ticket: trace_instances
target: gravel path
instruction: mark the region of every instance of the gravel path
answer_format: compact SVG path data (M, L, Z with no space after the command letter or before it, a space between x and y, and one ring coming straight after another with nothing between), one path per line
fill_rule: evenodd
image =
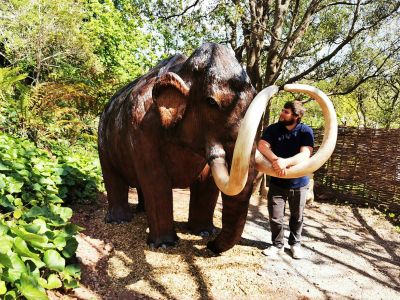
M269 243L270 235L268 228L266 200L252 196L246 227L241 242L232 249L219 256L214 256L205 247L208 240L190 234L185 228L187 217L189 192L185 190L174 190L174 218L180 242L176 248L150 250L146 245L146 218L144 213L136 214L132 223L116 225L103 223L106 207L105 196L101 197L96 205L75 207L73 221L87 229L79 235L78 257L82 267L82 286L68 295L57 296L62 298L95 299L279 299L283 298L290 299L400 299L400 233L375 210L319 203L307 207L306 211L303 246L307 256L302 260L292 260L288 246L284 254L274 259L263 256L261 252ZM221 227L221 205L219 200L213 222L217 227ZM130 200L135 207L137 198L134 189L130 195Z

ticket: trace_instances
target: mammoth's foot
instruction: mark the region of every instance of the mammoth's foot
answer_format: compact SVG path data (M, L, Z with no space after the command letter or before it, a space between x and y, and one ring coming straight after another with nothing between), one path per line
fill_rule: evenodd
M188 226L190 233L196 235L203 237L207 237L216 235L218 231L214 226L201 227L193 228L192 226Z
M109 208L106 215L105 221L108 223L116 223L118 224L132 221L133 215L132 207L126 206L123 207L117 207Z
M178 244L179 239L176 233L174 232L175 233L169 235L165 235L161 237L155 238L148 237L147 242L150 248L170 248L176 246L177 242Z
M213 253L218 254L219 254L224 251L224 250L219 247L215 240L211 241L210 240L207 244L207 248L213 252Z

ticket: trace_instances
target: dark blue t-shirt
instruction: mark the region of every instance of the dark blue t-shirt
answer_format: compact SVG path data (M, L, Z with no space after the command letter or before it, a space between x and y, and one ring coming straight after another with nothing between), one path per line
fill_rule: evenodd
M314 137L312 129L308 126L301 123L296 125L294 129L290 131L281 123L276 123L267 127L262 134L262 139L268 142L271 146L272 152L279 157L284 158L289 158L299 153L302 146L307 146L314 147ZM271 183L283 188L298 188L306 186L309 182L308 175L303 177L290 179L284 179L275 177L271 177Z

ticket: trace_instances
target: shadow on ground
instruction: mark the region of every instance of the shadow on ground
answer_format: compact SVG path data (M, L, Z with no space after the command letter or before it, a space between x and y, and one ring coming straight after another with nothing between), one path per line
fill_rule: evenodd
M174 190L174 214L175 224L180 240L177 247L169 249L149 249L146 244L146 218L144 213L136 213L133 222L124 224L105 224L103 221L106 210L106 200L103 195L95 205L83 205L75 207L74 222L86 228L79 238L78 256L82 267L82 288L76 290L74 296L83 299L224 299L228 297L252 299L256 297L263 299L277 299L283 297L290 299L307 298L317 299L336 298L346 299L381 298L398 298L400 290L399 234L394 231L392 226L372 210L338 206L318 203L306 209L304 236L304 246L307 256L302 261L292 260L288 248L282 257L272 259L264 257L261 252L269 243L270 238L266 200L259 197L253 197L250 202L247 225L240 243L232 249L219 256L215 256L205 248L208 240L190 234L185 227L187 216L189 194L187 190ZM221 226L221 201L218 201L215 217L215 225ZM130 200L133 206L137 203L135 191L131 191Z

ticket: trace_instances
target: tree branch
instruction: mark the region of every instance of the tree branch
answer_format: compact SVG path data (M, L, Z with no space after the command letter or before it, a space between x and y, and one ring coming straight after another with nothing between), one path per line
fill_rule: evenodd
M173 18L182 16L192 8L196 6L199 2L201 0L195 0L195 2L191 5L190 5L187 7L180 13L167 16L161 16L159 17L167 21L168 20Z
M359 5L358 3L351 2L345 1L339 1L331 3L330 3L326 5L320 7L317 11L318 12L322 11L324 9L332 6L343 5L351 6L355 6ZM373 3L374 0L369 0L371 1L366 1L359 4L362 5L362 6L367 5L371 3Z
M361 33L365 31L375 27L381 22L389 17L400 8L400 3L393 9L383 16L379 18L373 23L369 26L363 27L354 32L349 31L348 35L346 37L331 53L319 60L313 65L306 70L299 74L288 79L285 83L292 83L299 80L316 69L317 68L326 62L332 59L340 50L357 36Z
M389 59L396 53L400 50L400 46L398 46L398 47L391 51L389 53L375 71L370 75L360 78L358 82L352 86L343 91L330 93L329 95L344 95L348 94L352 92L368 80L375 77L379 76L379 73L382 69L386 63L388 59ZM379 54L375 56L376 58Z

